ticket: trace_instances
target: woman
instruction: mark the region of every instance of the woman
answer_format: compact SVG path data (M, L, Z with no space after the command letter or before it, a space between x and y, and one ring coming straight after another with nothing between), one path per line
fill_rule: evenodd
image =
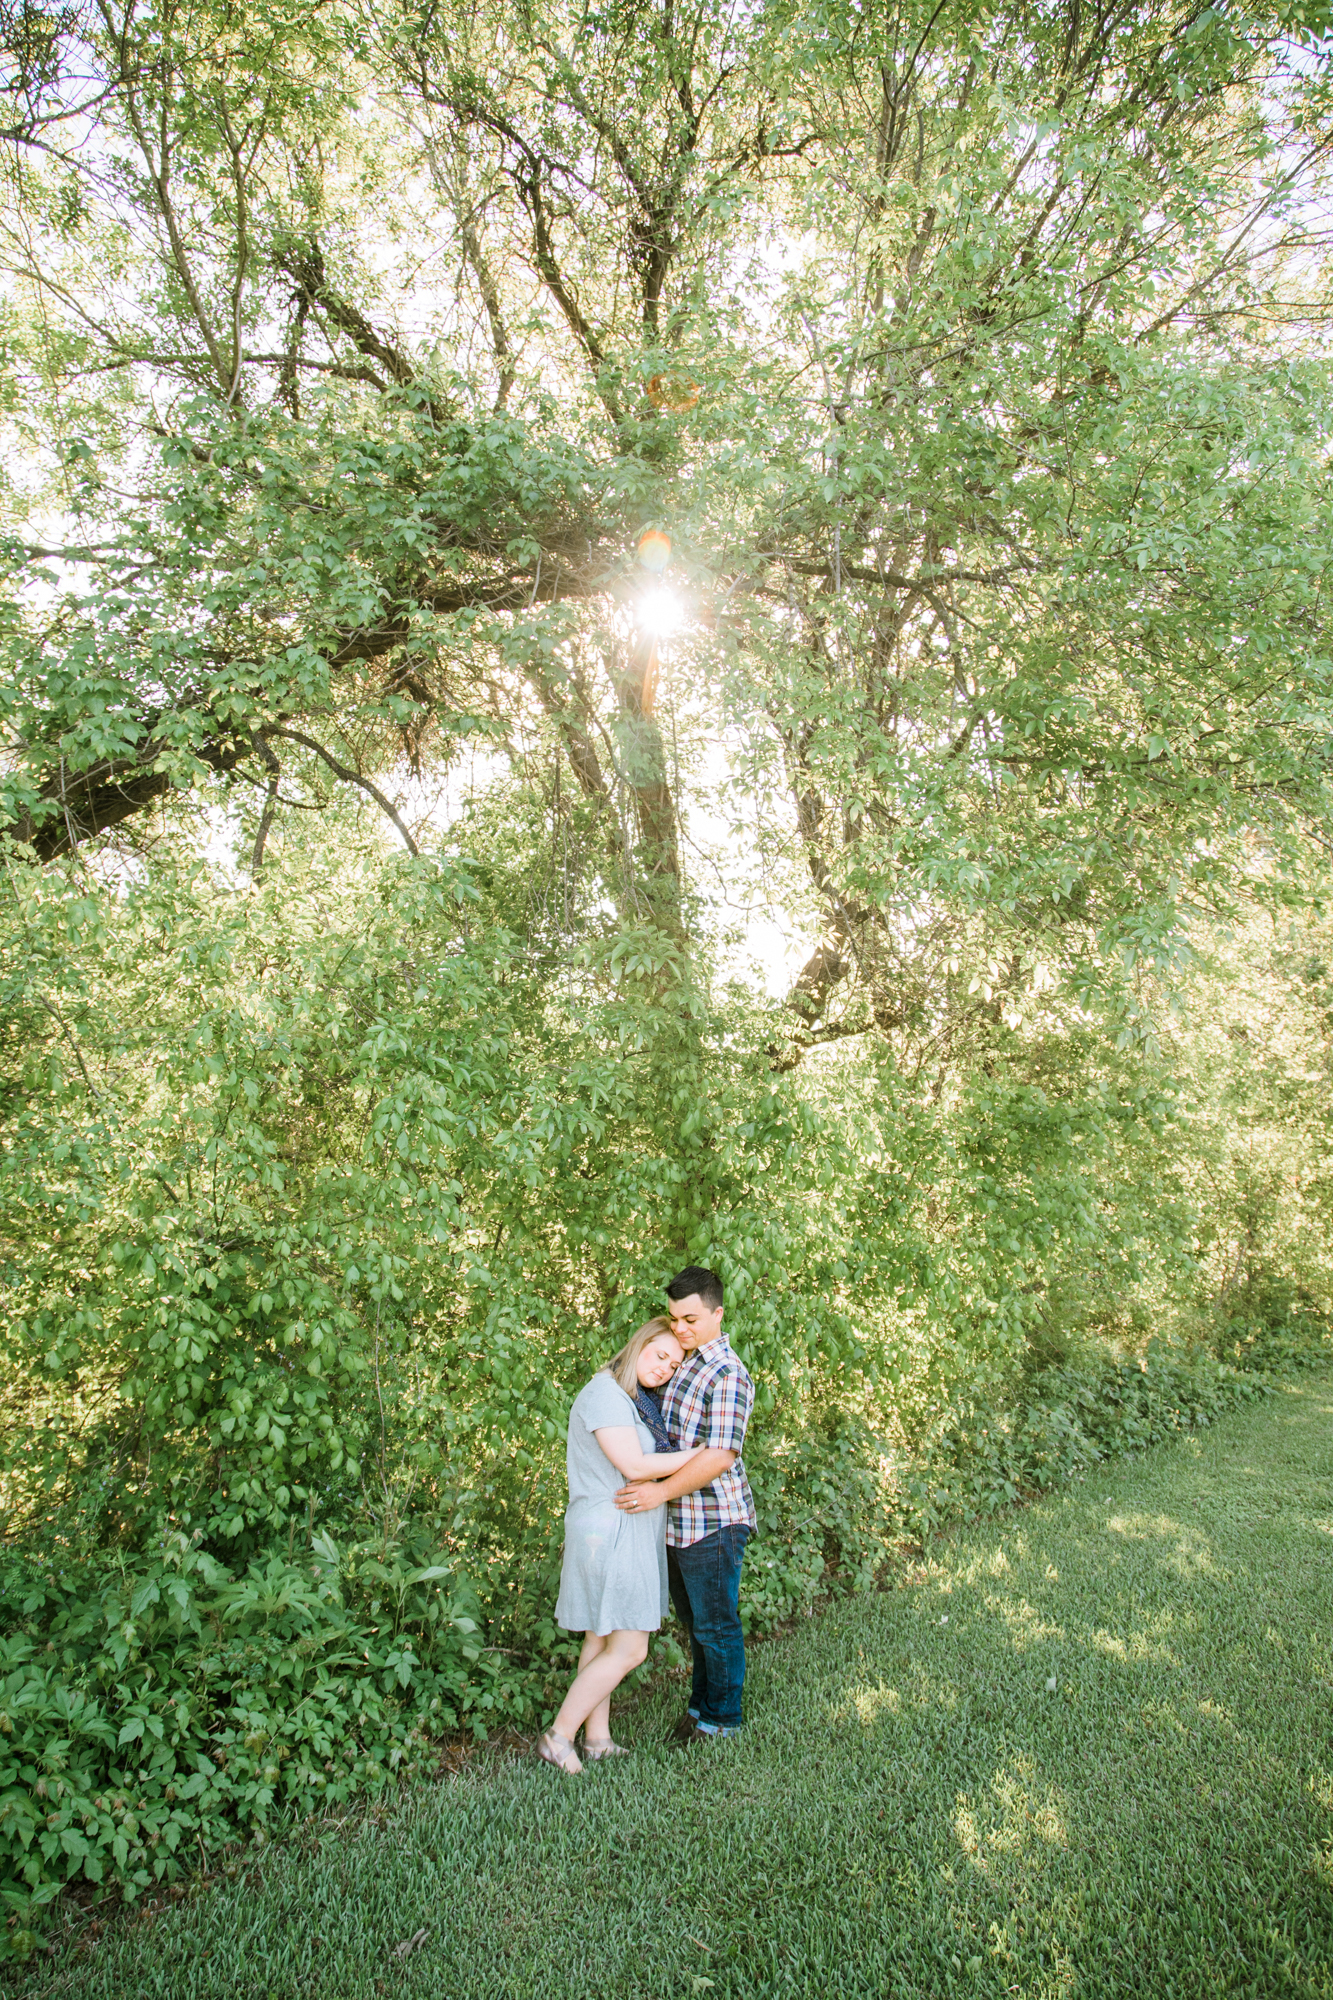
M698 1448L682 1451L655 1448L668 1442L649 1391L664 1384L682 1363L683 1351L666 1318L656 1318L642 1326L620 1353L579 1392L570 1412L567 1453L570 1502L565 1519L565 1545L556 1619L564 1628L585 1631L578 1671L552 1726L538 1739L538 1755L572 1776L583 1768L573 1744L579 1726L586 1726L585 1757L593 1759L626 1753L611 1739L609 1709L612 1690L647 1657L649 1633L659 1627L668 1604L664 1509L636 1516L616 1509L613 1496L624 1480L664 1478L694 1457Z

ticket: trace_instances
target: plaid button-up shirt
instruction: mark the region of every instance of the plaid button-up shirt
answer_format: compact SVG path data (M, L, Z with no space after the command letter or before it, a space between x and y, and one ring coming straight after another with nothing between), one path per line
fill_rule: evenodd
M754 1398L753 1382L723 1335L688 1355L665 1387L661 1413L674 1449L698 1445L737 1452L733 1465L707 1486L667 1502L667 1546L688 1547L726 1525L757 1526L754 1504L740 1454Z

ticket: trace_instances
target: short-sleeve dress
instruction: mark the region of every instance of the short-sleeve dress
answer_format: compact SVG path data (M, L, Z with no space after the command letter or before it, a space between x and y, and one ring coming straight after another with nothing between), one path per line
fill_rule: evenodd
M555 1614L557 1622L567 1629L605 1635L616 1630L657 1630L668 1606L664 1507L637 1514L616 1509L613 1496L625 1480L601 1449L594 1434L601 1427L634 1428L640 1448L648 1454L659 1448L631 1399L608 1371L599 1372L578 1394L570 1411L567 1452L569 1490L560 1591Z

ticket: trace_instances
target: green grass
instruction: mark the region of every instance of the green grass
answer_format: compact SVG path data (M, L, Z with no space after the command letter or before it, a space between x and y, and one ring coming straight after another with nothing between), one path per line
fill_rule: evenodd
M643 1696L625 1726L638 1754L572 1782L520 1759L489 1758L380 1812L269 1853L240 1876L156 1917L111 1925L101 1941L25 1980L32 1994L185 2000L355 2000L381 1994L472 2000L741 2000L741 1996L1209 1996L1333 1996L1333 1383L1310 1377L1212 1429L1112 1469L1069 1494L936 1544L914 1583L831 1610L792 1637L753 1649L744 1738L684 1754L659 1744L681 1702L678 1682ZM426 1941L401 1963L392 1949L425 1927Z

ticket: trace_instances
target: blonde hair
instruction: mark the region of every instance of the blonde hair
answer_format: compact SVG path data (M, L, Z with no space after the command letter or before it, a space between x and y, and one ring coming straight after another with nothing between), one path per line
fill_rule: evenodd
M610 1372L618 1384L632 1397L639 1386L637 1365L644 1347L651 1341L665 1335L675 1338L669 1317L657 1316L641 1326L619 1352L606 1365L605 1372Z

